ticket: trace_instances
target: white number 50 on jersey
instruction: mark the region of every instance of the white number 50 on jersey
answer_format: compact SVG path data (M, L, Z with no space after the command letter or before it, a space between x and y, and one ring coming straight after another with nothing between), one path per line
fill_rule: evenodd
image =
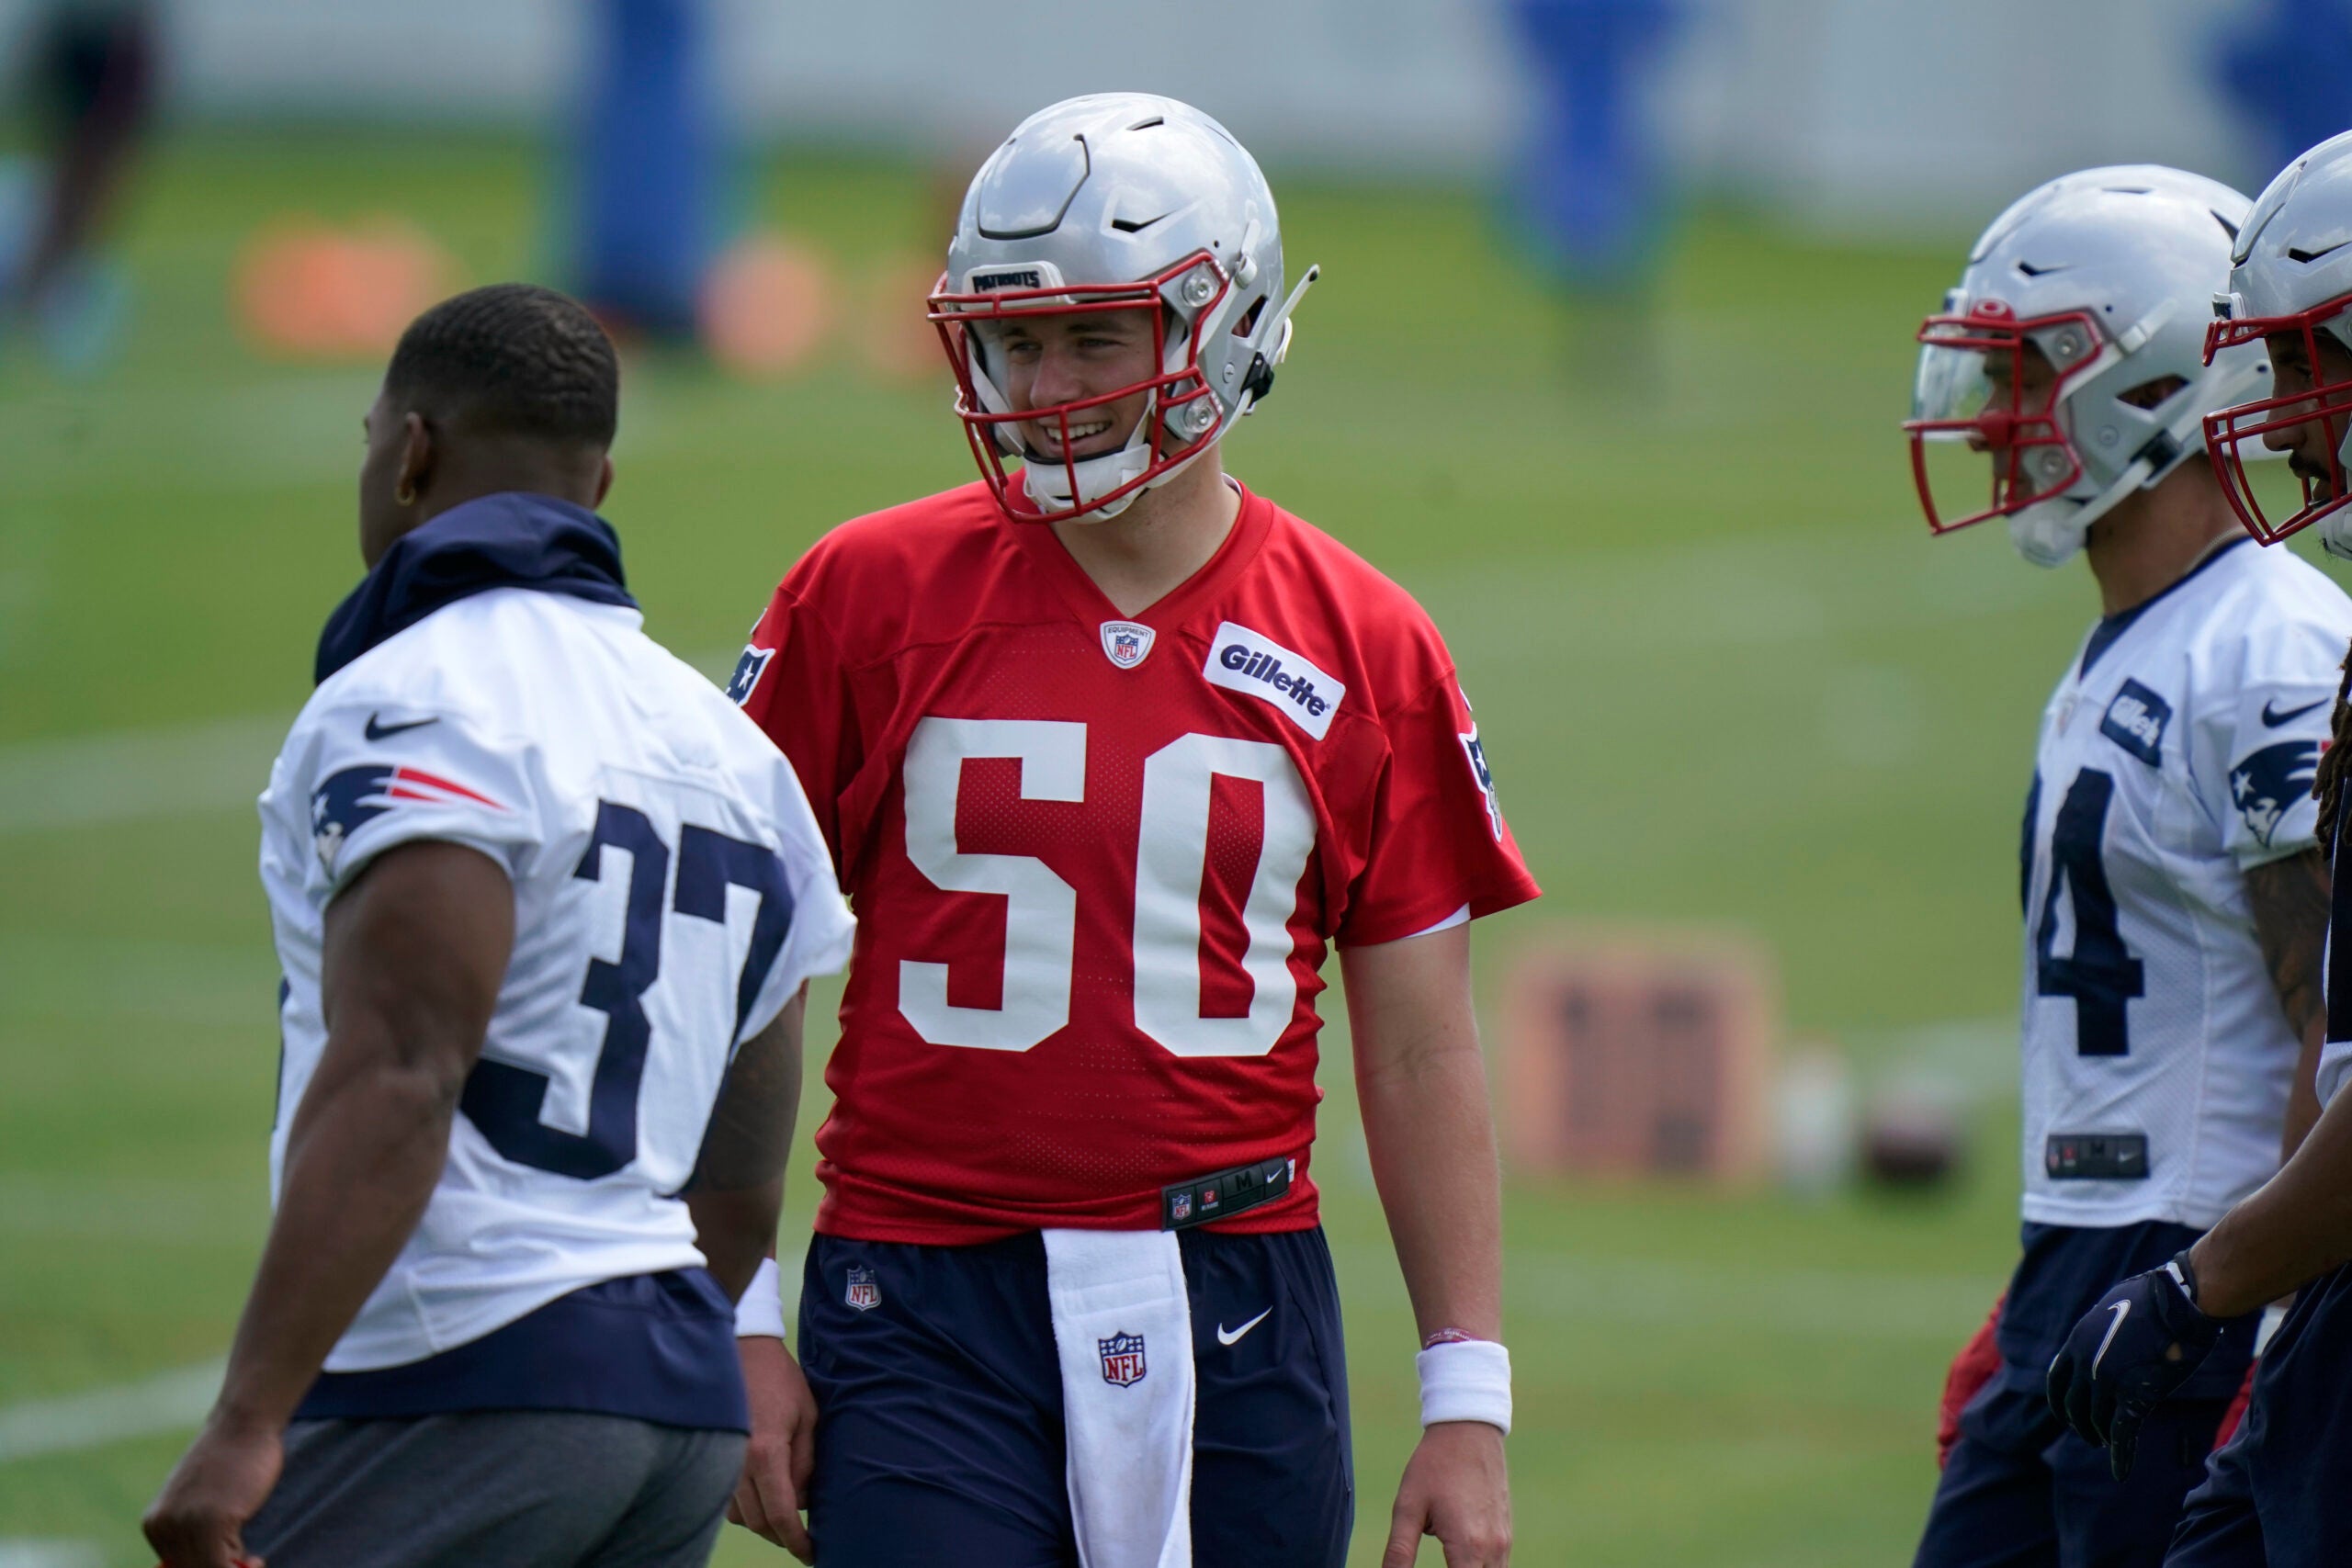
M1306 793L1286 751L1277 744L1197 734L1184 736L1150 755L1145 765L1134 911L1134 1003L1137 1026L1170 1053L1184 1056L1260 1055L1271 1050L1292 1018L1296 998L1287 923L1316 832ZM908 855L916 867L943 890L1002 895L1007 900L1002 1006L991 1009L961 1007L947 1002L947 964L905 960L899 967L899 1010L927 1042L945 1045L1025 1052L1069 1023L1077 895L1069 884L1035 856L962 853L956 841L956 798L966 759L1017 759L1024 799L1080 802L1085 794L1087 726L1075 722L933 718L920 720L908 745L903 769ZM1201 911L1213 779L1217 774L1261 783L1265 814L1261 852L1242 914L1248 941L1242 966L1255 987L1247 1017L1204 1018L1201 1011Z

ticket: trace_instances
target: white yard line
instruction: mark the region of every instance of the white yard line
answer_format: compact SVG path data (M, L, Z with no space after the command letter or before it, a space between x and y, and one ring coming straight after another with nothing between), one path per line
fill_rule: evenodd
M106 1554L101 1546L92 1541L35 1538L0 1538L0 1568L104 1568Z
M0 1408L0 1463L100 1447L119 1441L194 1428L209 1409L220 1385L226 1361L216 1359L157 1374L135 1382Z

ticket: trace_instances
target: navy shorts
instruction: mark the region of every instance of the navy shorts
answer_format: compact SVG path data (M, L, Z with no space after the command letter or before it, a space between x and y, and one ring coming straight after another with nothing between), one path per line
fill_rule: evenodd
M2113 1481L2108 1454L2075 1437L2049 1407L2045 1390L2047 1367L2076 1321L2120 1280L2162 1264L2201 1234L2190 1227L2153 1222L2110 1229L2025 1225L2022 1256L1996 1329L2004 1364L1961 1414L1961 1436L1941 1475L1914 1568L2154 1568L2163 1562L2186 1495L2203 1480L2214 1433L2245 1375L2254 1320L2238 1320L2191 1383L2158 1410L2143 1427L2133 1472L2124 1483Z
M2316 1280L2302 1291L2267 1348L2256 1375L2247 1412L2235 1438L2214 1456L2210 1477L2188 1499L2165 1568L2337 1568L2352 1558L2352 1267Z
M1063 1404L1041 1236L1033 1233L967 1247L864 1242L817 1235L807 1255L800 1307L799 1354L820 1412L808 1506L820 1568L930 1568L950 1561L1007 1568L1076 1568L1066 1479ZM1197 1385L1191 1517L1195 1560L1203 1563L1282 1563L1286 1568L1340 1568L1353 1521L1351 1452L1340 1316L1329 1253L1320 1229L1233 1236L1194 1228L1178 1236L1188 1286Z

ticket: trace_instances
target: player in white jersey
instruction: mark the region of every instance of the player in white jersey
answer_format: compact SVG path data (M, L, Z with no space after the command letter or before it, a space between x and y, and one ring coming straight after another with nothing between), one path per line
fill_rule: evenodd
M2352 1099L2342 1092L2352 1059L2352 889L2337 877L2326 952L2326 1027L2315 1089L2326 1109L2282 1169L2176 1258L2119 1284L2076 1324L2049 1372L2050 1399L2085 1440L2109 1445L2118 1470L2148 1461L2146 1434L2232 1342L2227 1325L2259 1303L2294 1292L2294 1305L2264 1354L2239 1434L2213 1456L2209 1478L2188 1500L2167 1568L2334 1568L2352 1559ZM2207 420L2208 448L2245 522L2267 543L2315 523L2327 553L2352 559L2352 485L2346 482L2352 442L2352 133L2314 147L2272 181L2240 230L2208 345L2215 356L2261 344L2276 374L2271 395L2218 412ZM2316 772L2322 839L2341 855L2352 717L2340 685L2333 710L2334 743ZM2283 451L2304 489L2300 507L2274 522L2246 479L2245 458Z
M773 1242L797 1084L802 982L845 963L852 923L792 768L718 690L643 635L612 531L593 511L608 488L618 378L610 342L577 305L550 291L509 284L460 296L422 315L402 338L368 421L359 531L369 574L327 624L314 693L292 728L262 800L262 868L282 968L279 1113L270 1149L276 1216L214 1412L146 1518L147 1535L170 1565L225 1568L251 1551L276 1567L702 1563L740 1474L748 1424L731 1306Z
M2102 616L2070 660L2042 717L2022 838L2023 1254L2004 1300L1956 1371L1947 1396L1947 1461L1916 1561L1924 1568L2156 1563L2251 1357L2249 1319L2230 1355L2215 1358L2128 1483L2052 1415L2041 1390L2049 1360L2079 1314L2114 1282L2176 1253L2270 1174L2316 1112L2307 1089L2319 1043L2319 979L2327 893L2310 798L2352 605L2321 572L2245 538L2200 450L2203 415L2262 389L2267 367L2249 348L2205 359L2203 322L2248 203L2229 187L2168 168L2094 169L2048 183L2014 204L1984 232L1943 310L1926 321L1911 437L1923 504L1938 531L1997 514L2026 558L2051 567L2083 550L2100 593ZM1937 492L1948 458L1992 468L1992 505L1960 518Z

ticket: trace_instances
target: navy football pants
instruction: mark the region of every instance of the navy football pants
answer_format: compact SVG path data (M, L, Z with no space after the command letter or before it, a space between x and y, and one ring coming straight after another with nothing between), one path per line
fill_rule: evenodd
M2246 1416L2235 1438L2214 1456L2210 1477L2189 1498L2165 1568L2335 1568L2352 1562L2352 1267L2324 1276L2301 1291L2257 1368Z
M2113 1481L2108 1454L2066 1430L2051 1411L2041 1387L2024 1388L2007 1368L1971 1402L1962 1417L1962 1436L1943 1472L1914 1568L2159 1568L2186 1496L2202 1480L2213 1437L2228 1401L2208 1399L2166 1402L2143 1427L2132 1473L2125 1483Z
M1066 1484L1062 1395L1041 1238L1031 1232L993 1244L951 1247L814 1237L806 1262L799 1315L800 1358L820 1410L808 1515L820 1568L932 1568L949 1562L1001 1568L1073 1568L1077 1562ZM1234 1236L1194 1228L1178 1236L1188 1285L1197 1383L1192 1525L1195 1560L1204 1565L1282 1564L1283 1568L1340 1568L1352 1523L1351 1454L1340 1317L1329 1254L1320 1229ZM869 1307L851 1305L850 1269L870 1271Z

